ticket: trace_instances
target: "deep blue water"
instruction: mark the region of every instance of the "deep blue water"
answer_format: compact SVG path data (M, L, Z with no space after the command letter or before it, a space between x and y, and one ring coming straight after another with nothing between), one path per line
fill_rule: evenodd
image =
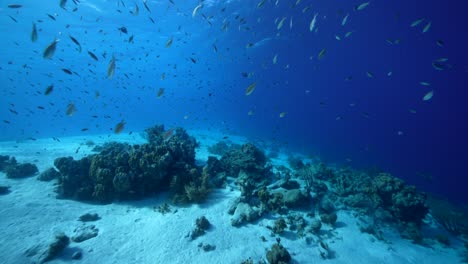
M257 8L258 1L242 0L220 1L146 1L151 13L145 9L142 1L68 1L64 10L59 7L59 1L15 1L23 6L17 9L7 8L14 2L2 0L0 6L0 25L2 37L0 53L0 120L0 140L27 140L31 138L110 133L117 123L126 121L124 133L140 130L162 122L166 127L181 126L190 129L213 129L247 136L255 141L264 140L283 148L321 157L325 162L342 164L362 169L377 167L395 174L425 191L433 192L466 204L468 200L465 190L468 185L466 166L468 162L467 116L468 40L464 31L467 24L466 5L463 1L381 1L375 0L362 10L354 10L362 1L299 1L266 1L261 8ZM42 52L55 38L60 39L54 56L49 60L42 58ZM112 54L116 60L115 76L110 80L105 76ZM448 58L443 71L435 70L431 63L438 58ZM38 28L38 41L32 42L30 38L33 21ZM68 103L73 103L77 110L72 116L65 115ZM249 97L245 95L246 87L255 82L257 87ZM44 95L45 88L53 83L55 89L49 96ZM432 89L434 93L432 100L422 101L423 96ZM421 18L426 18L418 27L410 27L411 22ZM315 13L317 17L313 33L308 30ZM204 5L193 18L192 11L200 2ZM99 60L95 61L87 54L88 50L97 55ZM80 42L82 51L70 39L70 35ZM431 26L427 33L421 32L430 20ZM165 44L172 36L173 44L166 49ZM165 93L158 99L156 95L161 87ZM132 15L136 2L140 14ZM326 52L320 60L317 55L323 48ZM62 72L63 68L72 70L72 76ZM342 20L348 14L348 22L342 27ZM278 23L284 17L284 25L278 30ZM437 40L443 40L443 48L436 44ZM128 34L118 31L126 26ZM431 86L423 86L419 82L428 82ZM373 73L370 79L365 72ZM272 62L277 54L277 64ZM354 32L347 38L343 35Z

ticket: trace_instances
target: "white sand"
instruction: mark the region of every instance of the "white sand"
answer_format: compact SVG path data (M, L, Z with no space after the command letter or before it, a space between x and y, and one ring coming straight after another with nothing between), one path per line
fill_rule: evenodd
M71 242L68 248L56 259L49 263L67 263L71 261L82 263L237 263L250 257L257 263L262 259L266 260L265 251L276 242L265 225L271 225L277 216L267 216L252 224L248 224L238 228L230 226L231 215L226 213L230 200L239 196L239 191L217 190L210 194L208 201L202 204L183 207L171 206L172 212L163 215L152 208L170 200L164 195L139 201L116 203L105 205L94 205L68 200L59 200L55 198L53 182L40 182L34 177L22 179L8 179L0 172L0 185L11 185L11 193L0 196L0 263L31 263L34 258L26 257L23 252L36 245L50 243L56 232L62 231L69 236L73 236L73 230L84 224L76 219L84 213L98 213L102 219L85 225L95 225L99 230L99 236L80 243ZM460 263L460 257L456 249L442 246L436 243L432 248L413 244L409 241L401 239L398 234L388 233L384 236L390 243L380 242L369 235L361 233L351 212L338 211L338 227L334 229L324 226L323 236L334 254L334 259L322 260L318 253L317 243L307 244L304 238L297 238L288 230L282 237L281 241L291 254L295 263ZM0 155L15 156L19 162L34 162L41 172L52 166L55 158L65 156L79 158L91 153L92 148L82 144L88 140L100 144L109 140L115 140L136 143L145 143L144 139L138 134L129 135L61 138L59 142L49 139L40 139L21 143L11 142L0 142ZM217 142L224 134L210 132L188 131L202 143L197 153L197 160L204 161L209 156L206 147ZM194 226L195 218L205 215L213 226L206 234L191 242L186 236ZM216 246L215 251L205 252L198 247L198 243L211 244ZM83 250L83 258L79 260L71 260L71 254L79 249ZM242 143L242 138L229 136L231 141ZM284 159L287 155L282 154L275 162L286 163ZM451 240L456 248L460 248L460 241ZM268 242L262 242L260 236L267 238Z

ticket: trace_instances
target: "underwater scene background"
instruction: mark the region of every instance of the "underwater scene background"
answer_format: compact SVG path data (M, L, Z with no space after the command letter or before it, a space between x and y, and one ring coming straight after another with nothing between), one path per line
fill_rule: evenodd
M1 1L2 21L0 25L3 36L1 52L1 139L6 140L108 133L121 121L125 122L124 133L141 130L157 122L172 126L218 130L245 136L309 155L316 155L325 161L361 168L377 168L391 172L424 190L439 194L459 202L466 202L467 128L466 124L467 40L462 28L467 23L464 11L467 5L462 1L371 1L359 11L357 7L361 1L234 1L146 1L148 11L142 3L129 1L66 1L63 9L54 1L21 1L22 8L7 8L11 1ZM43 51L57 38L56 53L49 59L43 59ZM107 68L112 56L116 57L115 76L107 79ZM67 106L72 103L77 110L71 116L66 115ZM37 41L31 41L33 23L37 29ZM254 91L246 97L246 87L255 83ZM424 102L423 97L433 90L433 98ZM50 84L54 89L47 97L43 94ZM171 38L173 45L165 46ZM69 75L61 69L71 70Z
M0 235L6 242L0 244L0 263L66 263L77 260L87 263L274 263L316 263L323 260L338 263L435 263L468 263L468 227L466 166L468 162L467 115L468 40L463 28L468 25L465 1L303 0L98 0L10 1L0 0L0 165Z

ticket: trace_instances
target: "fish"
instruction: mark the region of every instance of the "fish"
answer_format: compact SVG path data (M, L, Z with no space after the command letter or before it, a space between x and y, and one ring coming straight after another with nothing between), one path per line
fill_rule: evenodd
M134 16L138 16L139 14L139 8L137 4L135 2L135 5L133 11L131 12Z
M416 114L417 112L417 111L413 109L409 109L409 112L413 114Z
M341 40L341 37L337 35L335 35L335 39L339 41Z
M316 13L310 23L309 27L309 31L312 32L314 29L316 24L316 20L318 15L318 13Z
M248 113L248 116L253 116L254 115L254 111L253 110L249 110L251 111L248 111L247 115Z
M343 19L341 25L343 26L347 23L349 15L349 12Z
M37 30L36 25L37 24L33 23L31 34L31 40L32 42L36 42L38 38Z
M45 96L46 94L46 96L51 94L53 90L54 86L52 83L51 85L50 85L45 89L44 94Z
M76 112L76 108L74 104L73 103L69 103L66 109L66 114L67 116L71 116Z
M424 33L428 32L430 30L432 23L430 20L425 26L422 31Z
M420 84L420 85L424 86L428 86L432 85L428 82L423 81L419 82Z
M257 8L259 8L263 6L266 0L262 0L257 4Z
M324 48L319 52L318 57L318 59L321 60L324 56L326 53L326 48Z
M364 9L369 6L370 2L369 0L369 2L365 2L360 4L355 7L356 12L357 11L360 11Z
M445 44L444 41L440 40L437 40L436 43L436 45L440 47L444 47Z
M410 27L415 27L422 23L425 19L426 18L423 18L416 20L410 24Z
M373 73L369 71L366 72L367 77L372 78L374 78L374 73Z
M212 44L213 50L216 52L218 52L218 49L216 45L214 44Z
M146 10L150 13L151 13L151 11L148 6L147 3L147 1L145 0L143 2L143 4Z
M62 68L62 71L70 75L72 74L72 71L68 69L64 68Z
M65 8L67 1L68 0L60 0L60 3L59 4L62 9L66 9Z
M277 30L280 30L282 27L284 23L284 21L285 21L287 17L283 17L280 21L277 26Z
M204 5L200 4L198 5L194 8L192 13L192 17L195 17L199 9L203 7L203 6Z
M165 91L165 89L163 88L159 88L158 92L157 93L157 98L161 98L163 95Z
M286 116L287 112L281 112L279 115L280 118L282 118Z
M47 59L51 59L55 53L57 44L59 41L58 39L54 39L54 41L49 44L46 48L43 53L43 58Z
M116 125L114 129L115 134L119 134L120 133L124 130L126 122L123 120L117 124Z
M432 62L432 64L433 68L439 71L445 70L445 66L437 62Z
M252 94L256 87L256 82L255 82L251 84L247 87L247 88L245 92L245 95L248 96Z
M168 48L172 45L173 41L173 37L171 37L166 43L165 47Z
M123 27L118 28L119 31L125 34L129 33L128 32L127 28L123 26Z
M433 90L428 92L423 96L423 100L422 98L423 101L427 101L431 100L434 94L434 91Z
M22 7L22 5L20 4L10 4L9 3L8 8L17 9Z
M18 22L15 18L10 15L8 15L10 18L11 19L15 22L17 23Z
M69 36L73 43L74 42L78 47L78 49L81 54L82 49L81 44L78 42L79 41L72 36L70 34Z
M276 53L275 56L273 58L273 64L276 64L277 62L278 55Z
M98 57L93 53L91 51L87 51L90 57L97 61L98 61Z
M115 58L113 55L108 65L107 72L107 78L110 79L114 76L116 63L115 62Z
M350 31L345 34L345 38L346 38L350 37L353 33L353 31Z
M166 141L171 138L174 134L174 128L172 128L168 130L163 134L163 140Z
M49 14L47 14L48 17L53 20L56 21L56 19L53 15Z

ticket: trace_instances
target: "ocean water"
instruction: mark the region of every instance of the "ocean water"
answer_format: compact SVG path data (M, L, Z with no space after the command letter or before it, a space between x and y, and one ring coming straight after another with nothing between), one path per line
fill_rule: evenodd
M372 168L388 171L427 191L439 194L458 202L466 203L467 128L466 124L467 40L462 27L467 24L464 12L466 5L463 1L371 1L363 10L355 10L361 1L269 1L257 9L258 1L147 1L148 11L140 1L83 1L68 1L63 10L57 1L18 1L22 8L7 8L11 1L1 1L1 30L3 37L0 53L1 113L1 140L8 140L108 133L121 121L125 122L125 132L138 131L157 123L188 128L210 129L247 136L309 155L319 156L324 161L363 169ZM54 39L59 39L55 53L51 59L43 59L43 52ZM113 55L116 61L115 76L107 79L107 67ZM436 70L431 64L439 58L447 58L442 70ZM37 27L37 41L31 42L32 23ZM65 111L72 102L77 111L69 117ZM251 95L245 96L246 88L253 83L257 85ZM433 90L433 99L422 101L423 96ZM54 87L50 96L43 95L49 85ZM417 19L424 19L418 26L410 27ZM198 4L203 5L193 17L193 10ZM164 47L171 37L174 41L170 47ZM314 28L310 31L311 21L316 16ZM125 27L129 33L121 33L120 27ZM71 37L78 41L82 50L72 41ZM88 50L96 55L97 61L89 55ZM158 99L157 93L162 88L164 92ZM69 69L73 74L66 74L62 69ZM422 32L429 22L431 28ZM135 14L135 3L140 10Z

